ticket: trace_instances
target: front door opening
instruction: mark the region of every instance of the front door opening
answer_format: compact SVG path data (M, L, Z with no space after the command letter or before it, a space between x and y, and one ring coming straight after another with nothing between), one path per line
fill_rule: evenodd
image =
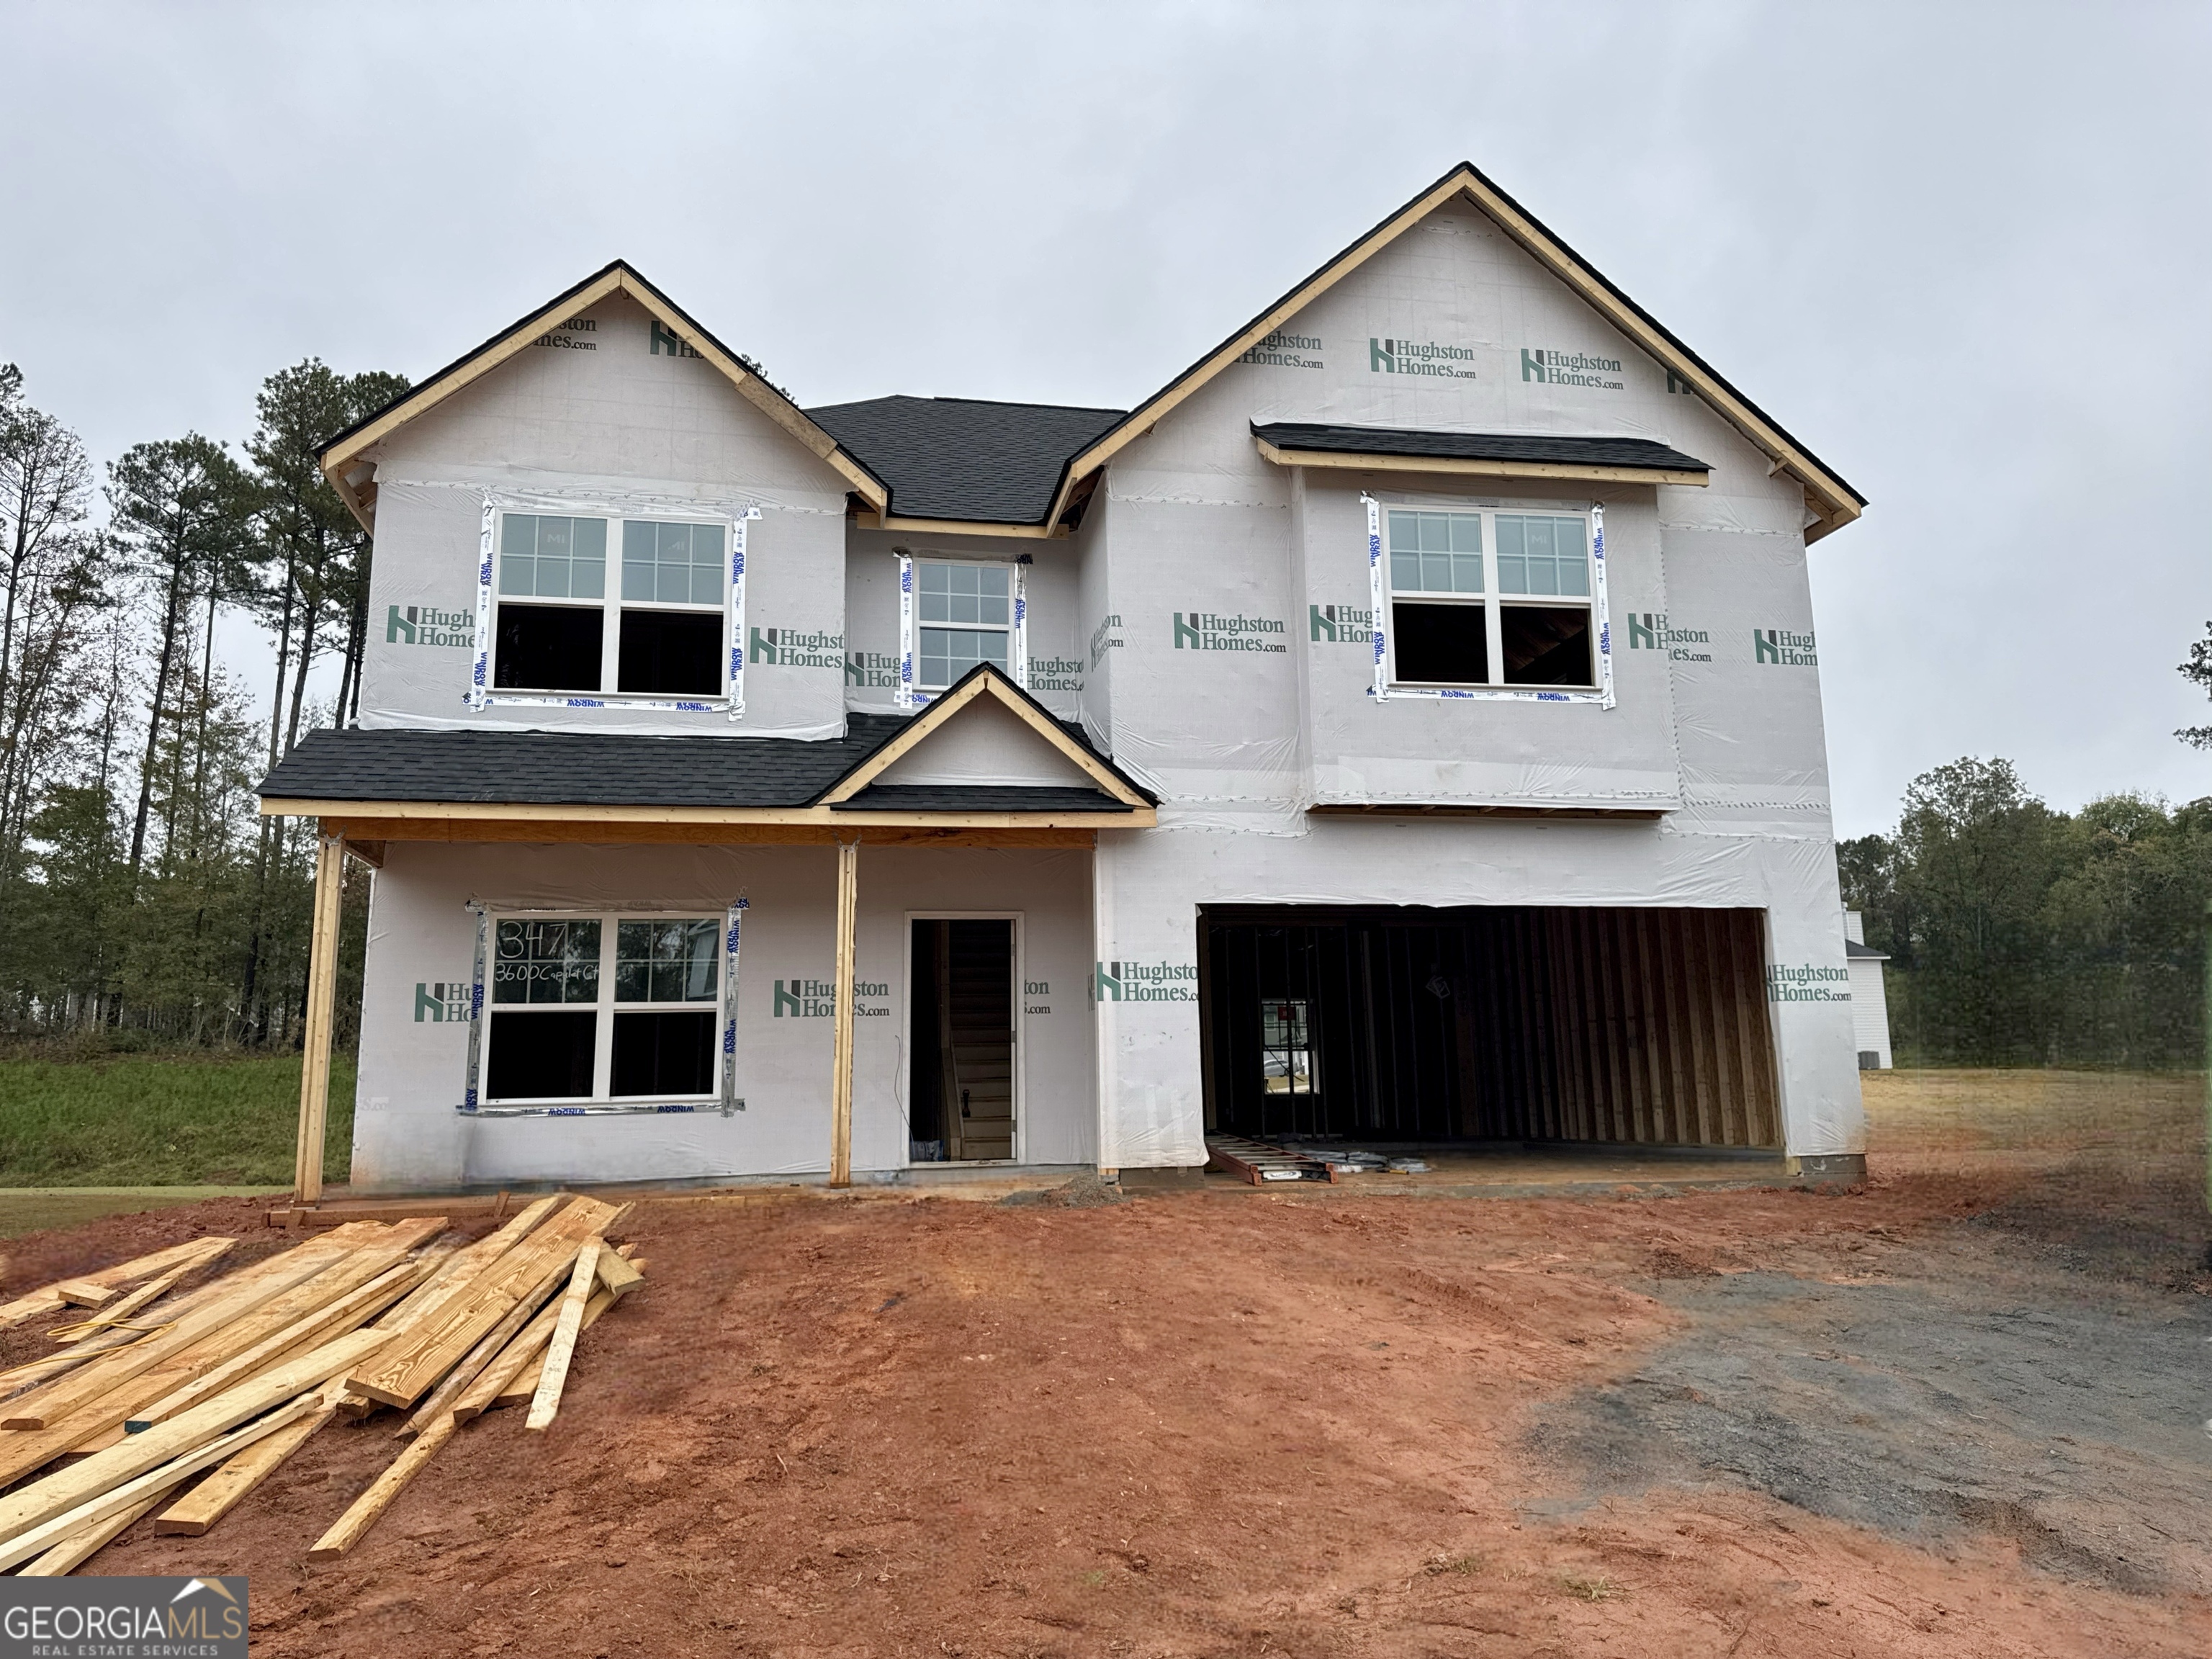
M1011 1159L1015 1156L1013 922L1003 920L916 920L912 923L909 1096L909 1157L916 1163Z

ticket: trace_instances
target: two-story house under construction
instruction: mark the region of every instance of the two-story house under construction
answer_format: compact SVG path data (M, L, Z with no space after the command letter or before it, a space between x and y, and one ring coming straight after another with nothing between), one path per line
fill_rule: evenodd
M349 855L374 866L351 1169L364 1191L561 1181L890 1179L931 1164L1191 1168L1211 1135L1764 1147L1827 1176L1861 1167L1862 1124L1806 550L1864 505L1841 477L1477 170L1456 167L1132 410L898 397L804 410L632 268L610 264L331 442L325 471L374 537L371 635L356 725L313 734L263 784L264 811L319 820L320 859L300 1187L319 1193L338 878Z

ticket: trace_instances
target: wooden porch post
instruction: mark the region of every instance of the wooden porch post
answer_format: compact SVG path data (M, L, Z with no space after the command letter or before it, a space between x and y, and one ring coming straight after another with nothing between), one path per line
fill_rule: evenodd
M302 1076L295 1166L295 1197L302 1205L319 1202L322 1191L330 1058L332 1038L342 877L345 848L343 836L321 834L319 822L304 1035Z
M836 939L831 1149L830 1182L834 1188L850 1185L851 1123L854 1062L858 836L853 842L838 842Z

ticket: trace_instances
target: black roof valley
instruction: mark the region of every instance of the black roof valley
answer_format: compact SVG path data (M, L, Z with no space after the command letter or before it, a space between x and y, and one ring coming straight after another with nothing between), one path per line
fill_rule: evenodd
M1291 422L1253 424L1254 434L1280 450L1446 459L1467 459L1644 469L1651 471L1710 472L1709 465L1655 441L1629 437L1584 437L1527 434L1487 434Z
M1122 410L901 395L806 410L807 416L889 487L896 516L982 523L1040 524L1048 514L1067 462L1123 417Z

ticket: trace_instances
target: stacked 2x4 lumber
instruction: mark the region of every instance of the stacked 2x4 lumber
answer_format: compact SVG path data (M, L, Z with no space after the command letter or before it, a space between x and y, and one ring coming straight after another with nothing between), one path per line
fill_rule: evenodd
M319 1559L350 1549L464 1421L522 1373L538 1379L556 1337L568 1331L564 1349L641 1275L604 1239L626 1211L596 1200L555 1195L530 1205L489 1237L459 1249L437 1242L445 1217L349 1222L179 1296L176 1276L212 1258L228 1242L202 1243L187 1256L167 1251L82 1279L115 1291L108 1307L135 1302L129 1317L90 1332L68 1327L81 1340L58 1375L42 1361L0 1376L0 1389L18 1389L0 1411L0 1483L20 1482L0 1497L0 1566L36 1577L68 1573L150 1512L158 1533L204 1534L319 1430L346 1414L413 1405L412 1443L313 1547ZM565 1378L566 1358L553 1381L538 1384L550 1415ZM65 1305L52 1286L33 1295Z
M229 1237L205 1237L91 1273L78 1275L66 1283L113 1289L157 1276L171 1267L203 1266L228 1249L236 1241ZM6 1329L58 1310L68 1303L57 1285L50 1285L0 1304L0 1329Z

